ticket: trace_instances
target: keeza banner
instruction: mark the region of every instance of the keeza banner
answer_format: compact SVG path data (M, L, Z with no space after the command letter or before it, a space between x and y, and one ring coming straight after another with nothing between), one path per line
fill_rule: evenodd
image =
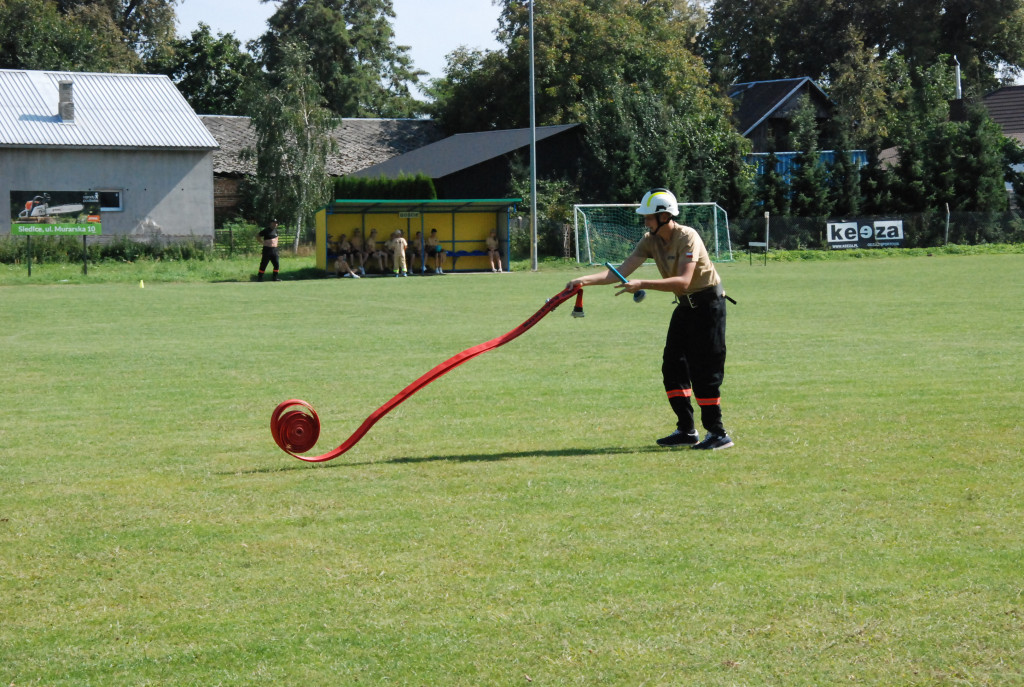
M879 248L886 247L902 247L904 239L903 220L886 219L884 220L829 220L826 225L828 245L832 249Z
M99 192L92 191L10 191L11 221L11 235L100 235L102 231Z

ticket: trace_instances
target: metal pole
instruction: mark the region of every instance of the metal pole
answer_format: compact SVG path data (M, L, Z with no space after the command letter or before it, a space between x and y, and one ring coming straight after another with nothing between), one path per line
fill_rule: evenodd
M945 203L946 209L946 216L945 239L945 245L948 245L949 241L950 215L950 210L948 202Z
M26 252L27 260L28 276L31 277L31 262L32 258L31 251L31 234L26 237Z
M530 191L531 213L531 261L532 271L538 271L537 207L537 174L536 151L535 80L534 57L534 0L530 0L529 11L529 68L530 132Z
M83 234L82 238L83 246L83 275L88 275L87 260L87 246L86 242L88 236Z
M575 252L576 261L578 265L580 261L579 236L579 222L578 224L579 209L574 206L574 230Z
M769 237L770 215L770 211L765 211L764 215L765 219L765 237L764 260L764 265L767 266L767 255L769 248Z
M718 219L717 206L713 211L713 226L715 241L715 255L716 259L720 259L720 243L718 229Z

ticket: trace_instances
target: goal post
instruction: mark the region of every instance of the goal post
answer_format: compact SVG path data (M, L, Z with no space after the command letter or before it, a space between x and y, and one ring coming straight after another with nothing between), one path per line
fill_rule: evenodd
M579 204L573 206L577 262L593 265L602 264L607 261L618 263L626 259L646 231L641 216L636 213L636 204ZM680 203L676 222L692 227L698 231L713 261L726 262L733 260L727 212L716 203Z

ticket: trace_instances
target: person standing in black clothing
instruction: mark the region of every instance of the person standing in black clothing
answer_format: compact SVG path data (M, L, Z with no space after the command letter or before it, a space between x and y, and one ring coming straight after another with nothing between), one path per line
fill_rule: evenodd
M276 219L272 219L267 227L260 231L258 235L262 240L263 246L261 260L257 277L257 281L262 281L263 276L269 263L273 263L273 281L279 281L279 274L280 264L278 252L278 223Z

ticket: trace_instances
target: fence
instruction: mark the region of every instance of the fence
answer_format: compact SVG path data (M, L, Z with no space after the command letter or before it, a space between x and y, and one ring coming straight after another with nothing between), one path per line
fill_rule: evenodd
M257 235L261 228L250 224L228 225L214 231L214 251L219 256L251 255L260 253L262 249L262 239ZM278 226L279 247L283 249L290 248L294 243L296 229Z
M970 245L1000 243L1024 243L1024 217L1015 212L997 213L944 213L916 213L881 215L873 217L858 215L856 219L902 220L904 235L902 247L934 247L946 244ZM769 250L829 249L826 227L828 221L841 218L803 218L770 216L769 221ZM765 241L765 221L764 216L750 219L732 219L730 225L734 247L741 248L751 242Z

